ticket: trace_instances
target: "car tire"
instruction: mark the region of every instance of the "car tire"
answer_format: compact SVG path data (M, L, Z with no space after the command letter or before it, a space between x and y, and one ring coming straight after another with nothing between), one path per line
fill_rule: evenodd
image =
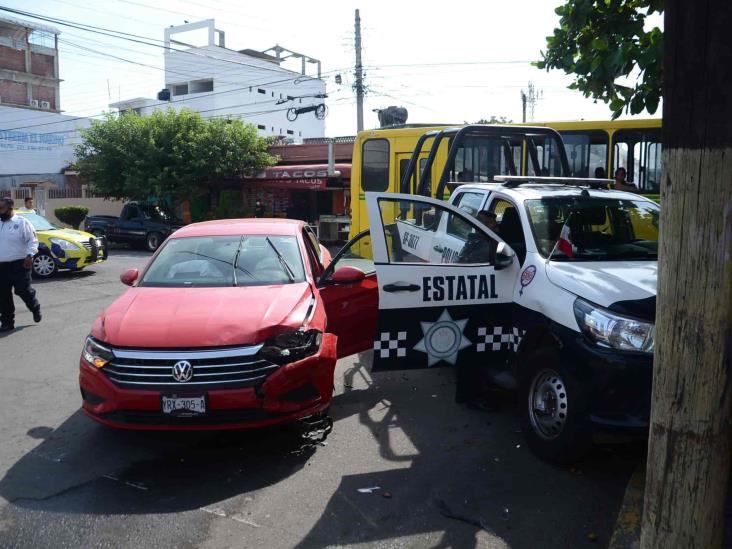
M583 458L592 447L592 431L588 420L586 393L581 384L562 364L558 351L551 347L543 347L523 353L521 368L519 399L523 428L529 448L541 459L563 465L574 463Z
M148 251L153 252L157 250L162 243L164 239L162 234L158 232L152 232L147 234L145 242L145 247Z
M33 257L32 266L32 273L35 278L44 279L50 278L52 276L56 273L58 269L56 264L52 255L46 252L39 252Z

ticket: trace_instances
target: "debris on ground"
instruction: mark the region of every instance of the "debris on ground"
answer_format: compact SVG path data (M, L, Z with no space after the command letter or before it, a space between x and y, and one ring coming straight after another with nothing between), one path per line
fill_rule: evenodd
M392 494L390 492L386 491L384 493L383 491L382 497L383 497L387 499L391 499L392 498Z
M481 518L475 518L460 514L452 511L445 501L441 499L436 499L434 502L437 509L442 516L455 520L461 521L481 529L491 534L495 535L495 531L488 526Z
M590 532L587 537L590 542L595 542L598 540L598 536L594 532Z
M372 486L374 487L369 487L361 488L357 489L358 492L363 493L373 493L381 489L381 487L377 486Z

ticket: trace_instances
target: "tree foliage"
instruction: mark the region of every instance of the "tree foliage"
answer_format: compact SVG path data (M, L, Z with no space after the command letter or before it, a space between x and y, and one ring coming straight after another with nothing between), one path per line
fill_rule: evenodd
M497 117L494 115L490 115L492 116L488 119L483 118L475 122L475 124L511 124L513 121L504 116Z
M54 209L54 216L63 223L69 225L74 229L78 229L81 224L89 212L89 208L79 205L68 205L70 206L65 206Z
M238 120L216 119L204 120L199 113L185 109L178 112L171 108L166 111L157 111L146 117L129 112L120 115L108 114L104 121L94 121L88 129L82 130L82 143L76 146L77 167L81 176L88 181L96 192L108 198L143 200L167 196L186 198L199 194L216 183L229 178L253 174L265 167L274 164L277 158L266 151L272 141L258 136L256 128Z
M554 29L553 35L547 37L547 52L541 52L542 59L534 64L541 69L559 69L576 77L569 87L581 91L584 95L608 103L615 119L625 111L635 115L646 109L651 115L656 112L661 97L662 81L663 33L657 26L646 30L646 18L655 13L662 13L665 0L568 0L554 11L560 16L560 27ZM628 85L618 82L631 80L637 75L635 82Z

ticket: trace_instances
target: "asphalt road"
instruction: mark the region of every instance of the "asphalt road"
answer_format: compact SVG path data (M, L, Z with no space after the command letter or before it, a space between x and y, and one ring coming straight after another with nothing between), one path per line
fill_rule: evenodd
M150 255L120 248L103 265L77 274L65 274L36 285L45 317L37 326L19 302L18 330L0 340L0 547L308 547L358 545L366 547L604 547L609 541L627 480L641 457L638 446L605 446L575 469L556 468L534 458L526 448L510 401L497 413L471 411L453 404L453 373L447 369L371 375L369 353L338 362L335 396L331 411L336 426L324 445L307 444L294 429L273 429L250 432L194 433L143 433L110 431L81 414L77 375L80 348L96 315L125 289L117 278L126 267L141 267ZM378 486L371 494L358 490Z

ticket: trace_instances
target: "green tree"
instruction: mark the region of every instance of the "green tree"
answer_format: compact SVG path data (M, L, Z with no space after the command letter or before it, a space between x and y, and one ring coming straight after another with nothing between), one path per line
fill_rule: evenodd
M560 16L560 26L554 29L553 35L547 37L547 52L541 52L542 59L534 64L538 67L546 70L559 69L574 76L574 81L568 88L580 91L583 95L609 104L614 119L625 112L636 114L646 110L651 114L655 113L660 102L662 88L663 32L657 27L647 28L646 21L649 15L663 12L665 0L568 0L554 11Z
M82 130L82 143L76 146L77 166L81 176L90 183L94 191L108 198L146 200L152 197L172 196L179 199L191 197L206 191L212 192L217 184L226 179L252 174L276 162L277 157L266 152L272 141L258 137L255 127L236 120L218 119L204 120L199 113L184 109L179 112L169 109L155 112L149 116L140 116L130 112L119 115L108 114L103 121L94 121L88 129Z
M511 124L513 121L504 116L497 117L494 115L490 115L492 116L488 119L483 118L473 123L476 124ZM465 123L468 124L468 122Z

